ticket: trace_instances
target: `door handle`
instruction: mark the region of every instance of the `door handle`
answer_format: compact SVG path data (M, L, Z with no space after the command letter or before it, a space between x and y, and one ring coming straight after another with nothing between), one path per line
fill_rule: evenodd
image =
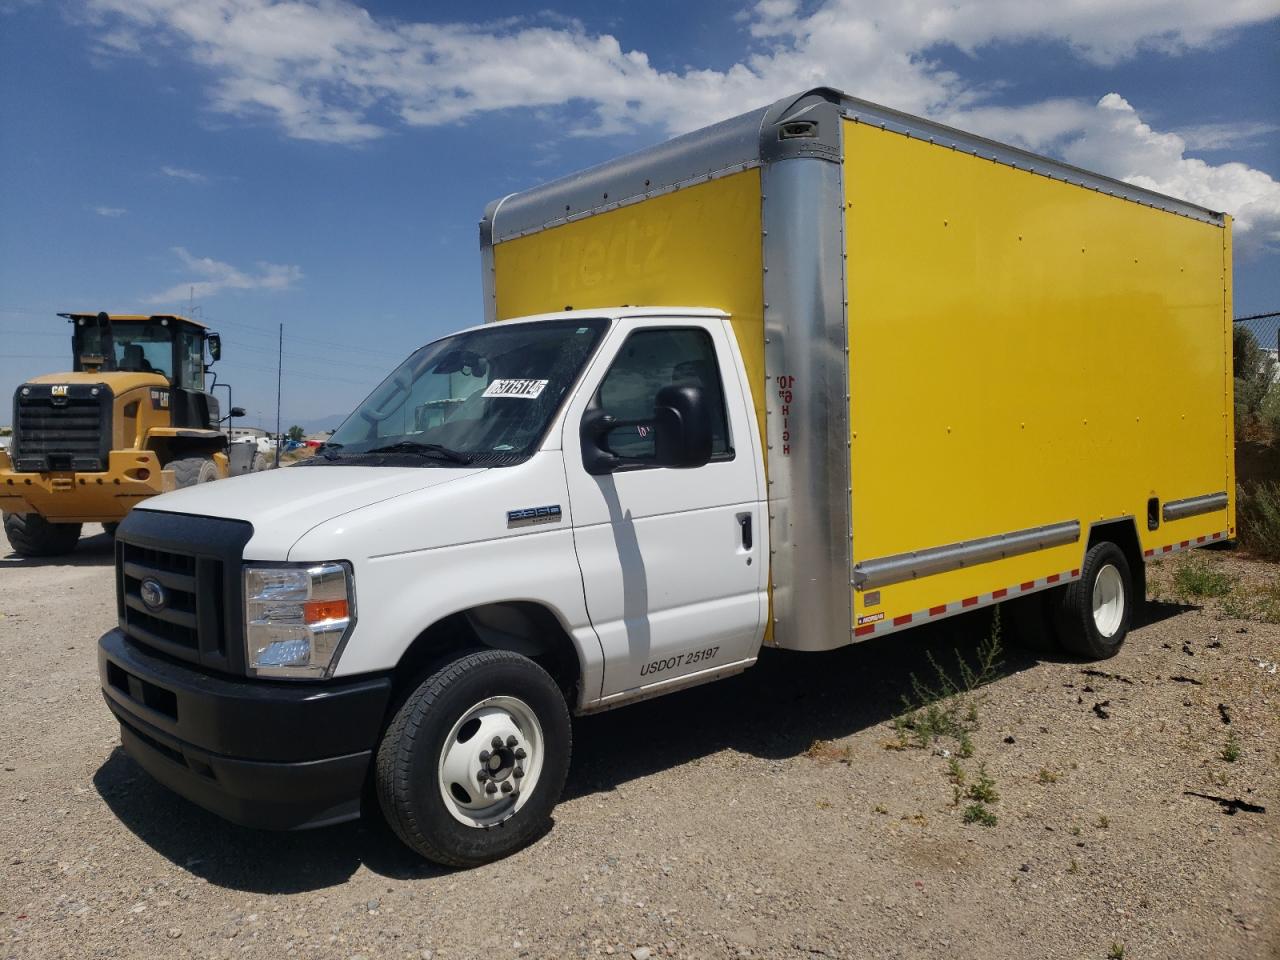
M738 514L737 518L740 528L742 547L746 550L751 550L753 545L752 520L752 516L749 512L742 514Z

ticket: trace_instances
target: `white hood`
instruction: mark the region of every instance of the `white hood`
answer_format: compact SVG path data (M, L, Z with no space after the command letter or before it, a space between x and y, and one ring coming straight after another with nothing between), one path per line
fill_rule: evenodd
M336 465L292 467L245 475L178 490L147 500L139 509L236 519L251 522L256 531L245 554L260 559L285 559L291 546L311 529L330 520L377 503L482 473L484 468L446 467L368 467Z

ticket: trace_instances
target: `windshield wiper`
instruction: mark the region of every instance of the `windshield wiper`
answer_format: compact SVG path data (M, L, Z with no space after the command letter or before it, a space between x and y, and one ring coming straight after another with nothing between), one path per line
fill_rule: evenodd
M362 452L367 454L382 453L410 453L425 456L437 457L464 465L470 464L474 458L470 455L456 451L439 444L405 440L386 445L369 449Z
M331 461L338 459L338 455L336 451L340 450L344 445L340 443L324 442L316 449L316 454L321 456L325 459Z

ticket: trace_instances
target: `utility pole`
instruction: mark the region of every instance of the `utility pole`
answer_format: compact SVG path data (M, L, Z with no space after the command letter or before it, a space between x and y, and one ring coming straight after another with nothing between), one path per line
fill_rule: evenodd
M278 468L280 464L281 444L281 403L282 367L283 322L279 326L278 357L277 402L276 437L274 467Z

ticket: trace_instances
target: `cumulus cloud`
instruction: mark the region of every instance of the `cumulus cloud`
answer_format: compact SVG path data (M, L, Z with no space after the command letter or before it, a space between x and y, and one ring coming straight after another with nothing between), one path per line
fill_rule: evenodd
M279 291L287 290L305 277L300 266L258 262L254 273L245 272L227 263L208 257L197 257L181 246L172 249L191 279L145 298L148 303L172 303L186 300L190 297L208 298L224 290L256 290Z
M1272 236L1277 228L1274 179L1240 164L1213 165L1186 155L1187 149L1214 149L1242 131L1199 129L1179 134L1155 132L1118 94L1097 104L1057 99L1017 108L992 108L986 91L937 63L936 51L944 45L974 55L990 45L1035 40L1062 43L1086 62L1108 66L1147 51L1170 55L1219 43L1227 31L1276 17L1275 0L1110 0L1102 12L1096 0L1057 0L1053 5L1004 0L827 0L816 5L790 0L760 0L737 17L744 33L744 57L726 69L659 70L644 51L625 49L615 36L591 33L578 22L545 14L490 23L411 22L376 18L349 0L275 3L270 0L85 0L102 50L128 57L133 49L180 51L207 71L210 107L219 113L273 122L292 138L351 144L374 140L396 127L452 124L494 110L575 107L576 134L610 133L644 126L675 134L768 102L785 91L832 84L862 97L981 130L1004 129L1008 137L1143 185L1156 184L1181 196L1238 214L1239 230Z
M128 212L126 208L105 206L97 206L93 208L95 213L101 216L109 218L117 218L124 215Z
M167 165L160 167L160 173L165 176L195 184L202 184L208 181L208 176L200 172L184 168Z

